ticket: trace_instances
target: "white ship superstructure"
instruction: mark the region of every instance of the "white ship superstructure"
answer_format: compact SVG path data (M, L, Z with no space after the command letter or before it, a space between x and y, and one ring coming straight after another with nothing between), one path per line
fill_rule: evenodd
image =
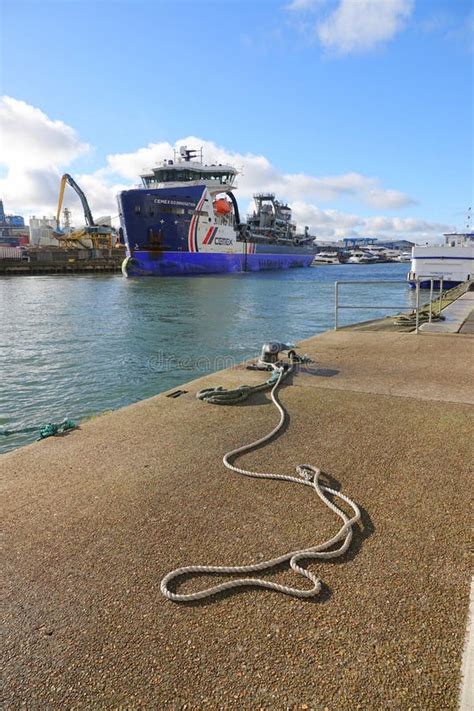
M421 287L426 288L430 286L429 280L424 281L422 277L437 277L435 285L439 285L442 277L444 288L450 288L473 278L474 272L474 231L445 233L445 244L441 246L416 246L412 248L411 268L407 278L411 286L415 286L419 278Z

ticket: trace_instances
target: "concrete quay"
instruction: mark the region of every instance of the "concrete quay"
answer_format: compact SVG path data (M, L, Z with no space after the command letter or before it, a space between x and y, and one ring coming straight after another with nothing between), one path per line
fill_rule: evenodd
M470 473L472 450L472 376L473 336L461 334L407 334L342 330L312 338L299 345L316 362L287 380L279 397L289 412L288 428L276 441L239 460L239 466L291 474L299 462L321 466L328 480L361 506L364 522L344 559L310 564L323 580L322 594L311 602L251 588L189 605L171 603L160 595L160 579L174 567L191 564L234 564L251 562L323 541L338 529L339 521L307 489L282 482L250 480L229 472L220 464L224 452L269 432L278 418L267 393L234 407L212 406L196 400L195 393L204 386L261 382L265 375L239 366L183 385L184 394L172 399L168 392L85 423L76 431L13 451L0 458L2 517L5 534L4 573L3 704L6 709L278 709L436 711L458 709L470 583L469 536L472 496ZM209 581L205 578L183 581L182 590L196 589ZM287 570L275 571L273 579L295 583Z

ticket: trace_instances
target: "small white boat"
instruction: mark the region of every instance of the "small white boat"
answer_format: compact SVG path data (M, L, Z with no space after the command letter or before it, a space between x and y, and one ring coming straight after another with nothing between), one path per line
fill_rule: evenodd
M376 256L367 252L362 251L358 250L356 251L352 251L347 263L354 264L372 264L379 261Z
M311 266L323 265L340 264L338 253L334 252L319 252L314 258L312 262Z
M412 257L410 252L402 252L396 257L396 261L402 263L406 263L411 262Z

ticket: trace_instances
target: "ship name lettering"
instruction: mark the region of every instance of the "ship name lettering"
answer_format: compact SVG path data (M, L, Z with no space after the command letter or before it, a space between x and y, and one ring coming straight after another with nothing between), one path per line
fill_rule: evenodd
M156 198L152 201L156 204L162 204L180 206L191 207L195 207L195 204L191 202L174 200Z

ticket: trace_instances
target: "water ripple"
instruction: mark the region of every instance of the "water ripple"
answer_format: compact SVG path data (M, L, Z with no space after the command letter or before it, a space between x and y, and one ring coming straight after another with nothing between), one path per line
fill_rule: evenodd
M333 324L334 280L339 279L404 279L408 266L395 264L370 266L348 265L265 273L186 278L126 280L116 275L93 276L15 277L0 278L0 432L0 453L35 440L37 429L49 421L58 421L66 416L77 420L145 398L198 376L232 364L256 353L264 340L276 339L294 342L331 328ZM346 292L345 300L359 303L412 304L412 292L404 285L371 287L361 286ZM341 313L341 323L347 323L347 314L356 321L385 315L383 311L350 311Z

